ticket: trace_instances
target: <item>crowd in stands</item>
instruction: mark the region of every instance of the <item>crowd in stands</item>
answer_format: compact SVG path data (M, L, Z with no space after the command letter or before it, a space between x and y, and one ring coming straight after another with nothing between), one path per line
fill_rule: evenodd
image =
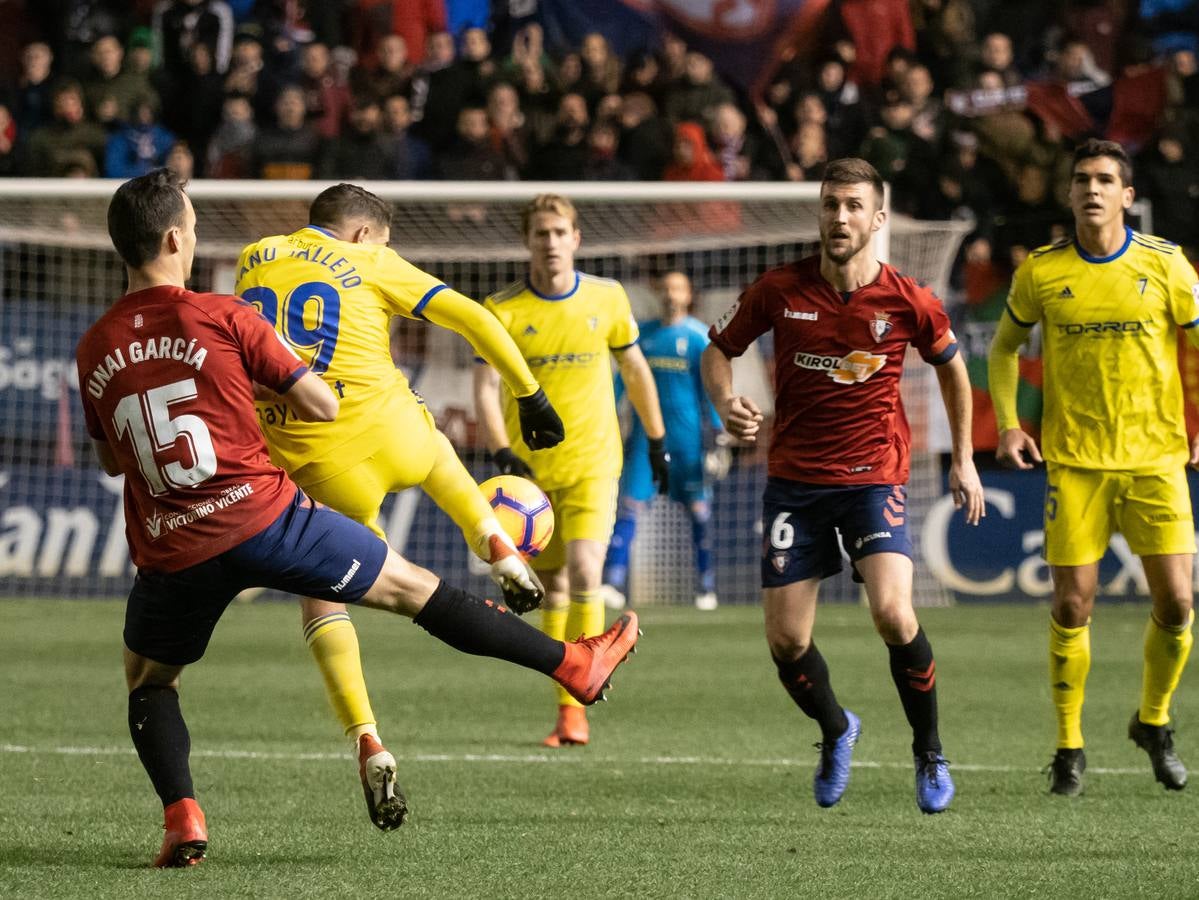
M1155 232L1193 248L1199 246L1198 0L836 0L817 39L782 65L759 98L748 97L677 36L621 58L601 32L586 34L577 46L547 47L535 15L514 19L513 8L537 9L536 0L312 0L60 0L6 3L0 89L0 176L134 176L166 162L193 177L276 179L817 180L831 157L861 154L892 183L895 209L924 218L972 217L979 223L967 252L992 257L1049 240L1070 221L1064 206L1073 140L1115 129L1137 156L1139 191L1152 201ZM1047 100L1035 85L1064 87Z

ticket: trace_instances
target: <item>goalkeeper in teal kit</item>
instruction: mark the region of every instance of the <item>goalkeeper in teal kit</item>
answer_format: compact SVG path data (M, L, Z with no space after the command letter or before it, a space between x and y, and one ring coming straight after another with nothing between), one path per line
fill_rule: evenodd
M721 421L704 391L700 375L699 359L708 342L707 326L687 314L693 298L690 279L682 272L670 271L661 278L662 319L639 324L641 346L654 376L666 429L667 450L670 457L670 498L685 505L690 520L698 578L695 602L700 609L716 608L715 574L708 528L711 511L712 490L705 470L705 429L723 437ZM636 529L637 516L656 492L648 464L647 437L639 421L635 419L625 446L625 461L620 482L618 512L604 568L604 600L613 609L625 605L630 551ZM721 448L713 454L714 468L727 467L728 451ZM617 401L623 388L617 378Z

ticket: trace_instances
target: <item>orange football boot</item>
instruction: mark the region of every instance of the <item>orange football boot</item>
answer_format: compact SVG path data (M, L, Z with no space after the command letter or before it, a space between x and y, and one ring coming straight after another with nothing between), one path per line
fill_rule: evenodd
M551 677L585 707L606 698L604 691L611 686L610 680L614 671L634 650L640 634L637 613L629 611L621 615L609 629L600 635L567 643L564 658Z
M205 815L194 798L183 798L164 808L164 827L166 831L160 852L153 865L158 868L185 867L196 865L205 857L207 842Z
M403 824L408 814L405 795L399 790L396 781L397 766L394 756L384 748L375 736L365 732L358 738L359 772L370 819L377 827L385 831L394 830Z
M543 746L554 748L571 745L586 745L589 741L589 726L585 708L571 705L559 705L558 710L558 719L554 729L542 742Z

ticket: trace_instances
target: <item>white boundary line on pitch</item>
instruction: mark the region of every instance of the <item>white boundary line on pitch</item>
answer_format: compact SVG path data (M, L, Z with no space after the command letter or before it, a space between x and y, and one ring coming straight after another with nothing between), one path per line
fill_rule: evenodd
M686 756L599 757L588 755L573 755L568 751L563 754L420 754L395 754L397 761L419 763L448 762L471 763L531 763L558 764L585 763L589 764L666 766L679 765L741 767L812 767L812 759L759 759ZM191 757L235 760L344 761L353 759L353 753L307 752L277 752L206 749L192 748ZM134 748L102 747L38 747L8 744L0 744L0 753L38 755L95 756L135 756ZM968 764L951 763L952 770L962 772L1039 774L1040 769L1006 765ZM1088 767L1088 774L1131 776L1143 776L1147 770L1143 768L1118 768ZM854 768L911 770L911 764L885 762L853 761Z

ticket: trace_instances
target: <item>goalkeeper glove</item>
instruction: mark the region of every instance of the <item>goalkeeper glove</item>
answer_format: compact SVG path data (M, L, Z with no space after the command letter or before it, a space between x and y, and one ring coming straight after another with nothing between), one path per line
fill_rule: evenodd
M648 452L652 478L659 494L667 494L669 489L669 468L670 456L665 447L665 442L664 438L648 438Z
M548 449L558 444L564 439L564 428L563 423L551 404L543 389L539 387L535 393L526 397L517 398L519 417L523 441L532 450Z
M502 474L511 475L532 479L533 472L529 465L521 459L508 446L495 451L491 456Z

